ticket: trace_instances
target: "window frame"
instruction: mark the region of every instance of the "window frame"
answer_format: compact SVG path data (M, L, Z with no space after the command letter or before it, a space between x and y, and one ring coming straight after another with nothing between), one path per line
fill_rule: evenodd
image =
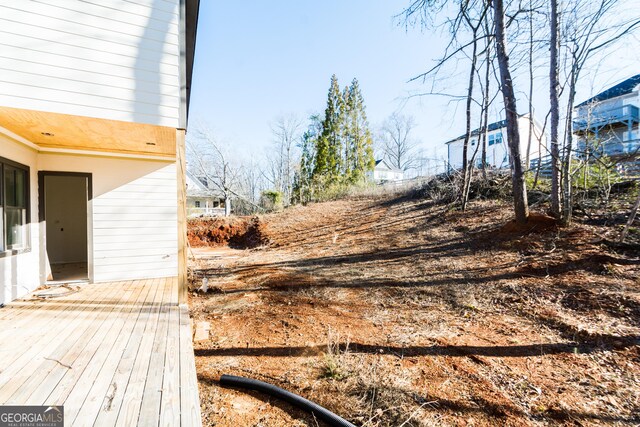
M502 132L495 132L497 133L490 134L488 140L488 146L502 144L503 140L503 136Z
M0 258L11 256L23 253L30 252L31 248L31 238L29 225L31 224L31 202L30 197L31 193L30 182L31 184L30 167L6 158L0 157L0 252ZM25 221L23 225L25 229L24 237L25 241L23 247L7 249L7 207L5 189L5 167L7 166L16 169L21 170L25 173L24 192L23 197L24 197Z

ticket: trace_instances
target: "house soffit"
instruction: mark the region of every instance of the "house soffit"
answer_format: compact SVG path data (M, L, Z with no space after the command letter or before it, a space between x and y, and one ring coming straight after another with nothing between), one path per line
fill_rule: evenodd
M107 153L167 157L175 157L176 151L176 132L174 128L137 123L110 120L5 107L0 107L0 127L1 127L47 151L66 150L89 151Z

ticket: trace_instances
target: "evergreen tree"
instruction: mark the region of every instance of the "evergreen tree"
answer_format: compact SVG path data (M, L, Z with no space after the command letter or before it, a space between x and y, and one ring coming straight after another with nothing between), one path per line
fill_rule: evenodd
M349 86L346 86L343 91L342 94L343 99L342 108L340 119L341 119L341 135L343 143L343 149L344 153L343 158L343 168L342 173L344 178L348 179L351 173L354 162L353 141L353 129L352 125L351 114L353 107L353 101L352 92Z
M364 178L367 172L371 171L375 165L375 160L373 154L373 143L370 129L366 114L363 96L360 89L358 80L354 78L348 89L348 93L346 102L347 106L347 119L349 134L350 153L348 171L348 177L350 181L355 182Z
M324 146L320 146L319 137L321 133L321 125L319 117L313 114L310 118L310 124L308 128L304 133L300 144L301 152L301 156L299 169L296 173L295 177L294 190L296 201L304 203L308 201L311 196L314 177L318 172L317 169L318 149L324 149ZM326 171L325 166L321 170Z
M375 164L373 154L372 139L366 115L364 102L357 79L353 79L352 84L341 91L336 76L332 75L324 117L322 122L318 116L311 116L309 128L304 134L300 145L302 153L298 170L295 176L294 195L296 201L304 203L314 199L316 195L320 195L333 187L356 182L363 180L368 172L372 170Z
M337 180L341 175L343 163L342 160L342 151L341 124L342 120L341 113L343 109L342 105L343 101L336 75L334 74L331 79L331 83L328 95L325 117L322 123L322 133L318 141L318 148L316 154L316 169L314 175L324 175L331 181Z

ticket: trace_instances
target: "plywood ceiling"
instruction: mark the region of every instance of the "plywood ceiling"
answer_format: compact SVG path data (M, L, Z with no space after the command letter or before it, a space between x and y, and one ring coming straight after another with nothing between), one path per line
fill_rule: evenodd
M176 150L176 132L174 128L69 115L3 107L0 107L0 126L43 148L53 148L144 155L175 156Z

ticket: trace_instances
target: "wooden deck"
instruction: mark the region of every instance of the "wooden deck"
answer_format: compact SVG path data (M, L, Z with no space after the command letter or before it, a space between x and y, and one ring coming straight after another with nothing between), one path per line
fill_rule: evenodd
M87 284L76 293L54 299L17 301L0 310L0 404L33 405L64 405L65 426L136 426L201 426L197 383L192 342L192 331L187 306L178 304L177 278L164 278L111 283Z

